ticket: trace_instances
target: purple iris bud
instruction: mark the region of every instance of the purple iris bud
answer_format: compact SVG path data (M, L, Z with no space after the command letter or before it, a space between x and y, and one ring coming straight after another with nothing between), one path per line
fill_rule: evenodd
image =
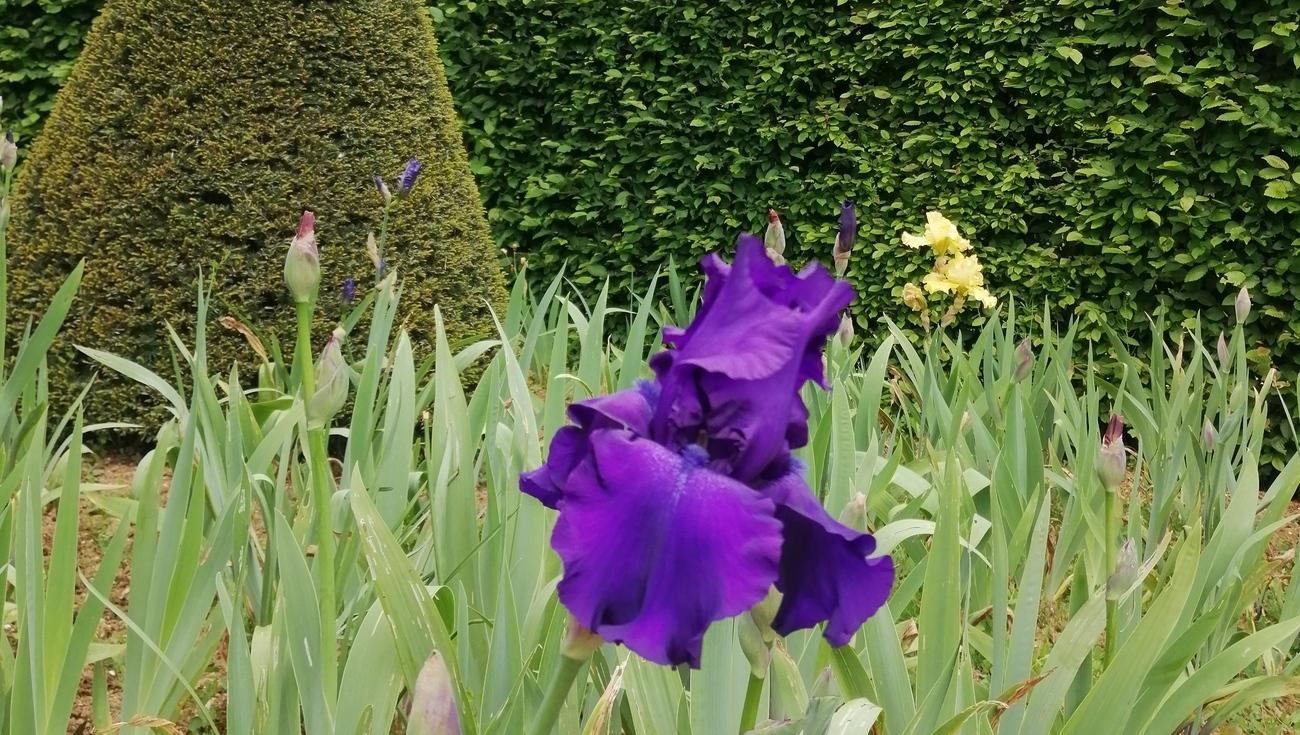
M835 520L818 503L791 451L808 442L807 412L798 391L809 380L825 385L821 353L853 296L852 288L815 264L798 274L771 261L760 238L744 235L732 265L711 254L703 263L707 279L699 312L689 327L664 332L669 348L650 360L656 379L633 388L570 405L571 424L555 433L545 465L521 476L521 490L560 512L551 543L565 566L557 594L578 623L605 640L623 644L651 662L699 666L701 642L710 623L749 610L765 598L773 584L783 594L772 627L781 634L827 622L825 635L833 645L843 645L884 602L894 579L892 560L873 556L876 540Z
M839 228L833 253L837 273L842 275L847 267L849 256L855 242L858 228L854 200L846 199L842 205L839 223Z
M356 292L356 284L355 279L351 277L346 277L343 283L341 297L344 306L350 307L354 303Z
M409 195L423 167L421 163L415 158L411 158L407 164L405 169L398 179L399 194L403 197Z
M839 230L836 242L836 253L851 251L856 239L857 227L857 221L854 200L846 199L842 205L839 223Z

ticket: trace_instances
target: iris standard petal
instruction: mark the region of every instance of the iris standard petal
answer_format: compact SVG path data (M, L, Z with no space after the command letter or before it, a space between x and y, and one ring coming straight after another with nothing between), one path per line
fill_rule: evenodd
M558 506L568 475L588 454L588 439L591 432L600 429L617 428L628 429L643 435L647 430L658 389L650 383L643 382L631 389L595 397L571 405L567 411L574 425L562 427L553 435L545 464L540 468L522 474L520 480L521 490L554 510Z
M577 424L589 430L616 427L626 428L642 436L647 432L654 405L658 399L658 386L642 380L632 388L605 395L596 396L570 405L567 414Z
M792 357L799 342L800 313L773 299L757 286L755 275L765 275L756 260L772 268L781 268L771 263L757 238L745 235L738 247L736 265L728 267L714 263L712 268L706 267L709 277L705 288L708 299L685 332L673 334L676 354L672 364L687 364L738 379L749 380L765 378L780 370ZM707 265L717 256L705 260Z
M813 495L795 464L787 474L760 490L777 504L776 517L782 523L783 546L776 588L784 595L772 627L783 635L826 621L825 637L834 646L844 646L868 618L884 604L893 584L895 570L889 556L871 557L876 547L875 539L840 523L830 516Z
M567 478L552 544L564 564L564 577L558 588L559 598L578 621L607 640L621 643L653 663L698 665L702 638L711 622L738 614L760 601L776 578L780 546L780 524L772 517L773 502L743 484L705 468L703 451L693 447L683 455L626 431L607 429L590 434L591 453Z
M735 264L727 266L715 257L706 260L706 305L688 329L670 334L673 348L657 354L652 361L662 392L651 425L651 437L670 445L693 443L703 433L712 459L727 464L718 468L745 482L753 479L791 448L807 441L806 412L797 393L805 381L824 382L821 355L827 337L838 329L841 310L853 299L852 288L815 265L796 275L787 267L773 264L759 239L743 235L738 244Z

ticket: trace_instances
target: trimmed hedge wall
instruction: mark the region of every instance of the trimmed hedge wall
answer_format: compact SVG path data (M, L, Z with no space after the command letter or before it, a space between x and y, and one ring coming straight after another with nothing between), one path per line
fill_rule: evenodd
M1297 0L1099 0L1003 2L704 1L671 3L541 0L532 3L449 3L440 33L471 143L471 155L500 244L517 244L540 272L552 271L567 257L583 275L627 281L674 255L680 262L731 240L739 228L761 231L768 204L782 210L796 259L829 256L839 200L856 198L863 226L850 274L860 289L859 320L869 325L879 313L902 315L900 285L924 272L924 255L900 248L899 233L921 226L926 208L942 208L976 241L994 292L1078 315L1094 336L1105 322L1120 330L1145 327L1143 313L1165 314L1175 323L1202 310L1212 326L1231 323L1231 301L1242 284L1256 297L1252 335L1289 369L1299 367L1300 295L1300 53Z
M851 273L863 295L857 306L865 327L881 312L902 316L899 288L925 271L924 255L899 248L899 233L920 226L926 208L942 208L977 242L994 291L1081 317L1087 333L1141 327L1145 311L1166 315L1174 324L1202 310L1211 327L1230 324L1232 297L1245 284L1257 301L1250 325L1261 362L1274 361L1288 373L1300 367L1300 217L1300 0L1045 0L924 3L896 0L854 4L838 0L694 0L672 3L446 0L432 10L498 245L518 248L542 278L568 259L580 283L610 277L622 286L673 256L685 261L732 239L737 228L761 230L767 205L783 211L795 261L829 252L838 201L855 196L864 223Z
M12 128L19 139L31 139L52 107L56 93L71 71L81 49L82 42L103 0L4 0L0 14L0 94L4 99L3 122Z
M243 0L237 3L194 3L189 0L109 0L93 27L82 56L19 175L9 245L15 330L40 308L79 258L89 261L80 296L51 365L58 394L65 396L95 368L67 347L73 343L112 350L170 375L170 346L163 319L184 333L193 329L195 287L201 269L213 287L212 316L232 315L292 345L293 309L281 276L286 249L303 209L317 211L323 278L315 332L322 343L342 311L337 291L348 275L366 284L374 274L364 248L367 231L378 229L381 206L371 176L396 174L413 154L426 165L411 197L397 209L389 233L387 260L403 274L403 320L417 342L432 339L434 304L441 307L454 340L491 332L489 305L504 302L503 282L425 8L416 0ZM121 378L102 376L87 411L94 417L153 422L149 392ZM254 358L240 334L213 326L208 333L213 366Z

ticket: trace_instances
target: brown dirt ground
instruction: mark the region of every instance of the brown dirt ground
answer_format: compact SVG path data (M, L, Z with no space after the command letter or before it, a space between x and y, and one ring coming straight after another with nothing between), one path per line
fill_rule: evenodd
M99 568L104 546L117 528L118 520L102 510L83 495L80 504L80 520L77 563L79 569L87 578L93 578ZM69 726L69 732L94 732L92 713L92 689L94 668L88 666L84 671ZM122 484L124 494L134 471L134 465L126 462L111 462L88 469L88 474L93 481L108 484ZM127 626L110 611L104 610L95 636L97 642L125 643ZM110 596L113 604L126 608L129 589L128 565L123 564L116 574ZM120 712L121 686L115 662L109 661L107 669L107 684L110 712ZM48 552L52 542L57 505L53 503L45 509L43 526L45 547ZM79 606L89 594L79 580L74 598ZM128 538L125 554L130 555L132 539Z
M99 567L105 546L118 527L117 519L83 496L80 505L80 520L77 564L81 572L92 579ZM110 457L93 463L86 471L88 481L118 486L118 489L106 490L101 494L127 494L138 460L128 458ZM93 716L93 666L87 666L84 671L67 732L88 734L96 732ZM226 644L223 640L207 673L194 688L201 694L214 697L207 704L220 724L224 706L223 696L219 694L225 671ZM110 597L114 604L129 612L129 561L135 539L129 533L124 554L124 562L116 574ZM126 625L111 611L104 610L97 630L96 642L125 643L127 634ZM110 718L116 718L121 714L121 682L118 677L117 662L110 660L107 665L107 688ZM195 709L192 703L185 702L173 732L193 732ZM56 504L51 504L44 512L44 539L47 552L51 545L55 524ZM79 606L88 594L79 581L75 598ZM158 732L165 732L172 729L163 724ZM170 476L164 476L164 483L169 482ZM119 724L114 720L109 725ZM165 500L165 486L162 492Z

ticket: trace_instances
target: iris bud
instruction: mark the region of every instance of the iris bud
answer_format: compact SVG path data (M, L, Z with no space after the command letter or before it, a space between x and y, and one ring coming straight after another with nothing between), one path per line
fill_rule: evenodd
M765 247L770 256L774 255L773 261L778 257L782 257L786 246L786 241L783 226L778 213L774 208L768 208L768 224L764 240Z
M421 171L424 166L415 158L411 158L402 174L398 178L398 195L404 198L410 194Z
M1029 377L1032 372L1034 361L1034 355L1030 340L1027 338L1018 345L1016 355L1016 363L1014 373L1014 378L1016 382L1022 381Z
M764 640L763 635L750 615L741 615L737 621L739 643L743 653L749 664L751 673L755 678L762 679L766 678L771 660L771 648L769 643Z
M412 706L406 732L410 735L458 735L462 734L456 703L456 694L450 673L440 654L435 650L426 662L419 675L412 696Z
M1252 303L1247 287L1243 286L1238 295L1235 302L1235 313L1236 319L1239 324L1245 323L1251 311Z
M857 492L842 511L838 519L841 523L857 531L865 531L867 518L866 509L866 496L861 492Z
M315 216L311 211L305 211L301 217L297 233L290 246L286 259L284 269L285 282L295 303L309 303L315 299L320 281L320 268L319 257L314 230Z
M569 622L565 637L561 647L561 652L565 657L580 661L586 661L602 645L603 639L591 630L582 625L570 614Z
M378 242L373 232L370 232L367 237L366 244L366 253L377 272L381 264L381 257L378 250Z
M842 276L847 269L850 255L856 239L857 229L857 220L854 200L846 199L842 205L839 224L839 228L833 253L837 276Z
M1115 568L1107 580L1106 593L1108 600L1116 600L1130 587L1137 581L1138 565L1134 540L1130 538L1124 541L1119 553Z
M0 168L5 172L10 172L15 168L17 160L17 149L12 132L8 131L0 142Z
M1207 452L1212 451L1217 441L1217 431L1211 422L1207 419L1204 425L1202 435L1204 446Z
M1122 416L1116 414L1111 418L1101 444L1098 459L1098 473L1103 485L1108 492L1114 492L1123 482L1127 473L1127 459L1123 436L1124 425Z
M773 719L798 718L804 716L808 709L810 701L809 694L804 684L802 674L798 666L783 645L779 642L773 649L769 693L769 710ZM821 732L814 728L803 732Z
M783 596L772 586L765 598L749 610L748 614L741 615L738 622L740 642L744 653L750 664L752 673L758 678L765 678L771 661L771 648L778 636L772 627Z
M831 695L831 686L833 675L831 667L827 666L820 673L814 681L812 686L809 691L809 695L812 699Z
M1229 365L1230 356L1229 347L1223 333L1220 333L1216 346L1218 359L1221 367L1225 368Z
M850 347L854 338L855 331L853 321L850 316L846 313L842 317L837 333L837 337L841 344L846 349Z
M341 300L345 307L349 307L354 303L356 294L356 283L354 278L349 277L344 280L340 296Z
M309 427L320 428L329 422L342 408L347 401L350 383L349 368L341 353L341 344L345 335L341 328L336 328L321 354L315 368L317 383L315 392L308 401L306 410Z

